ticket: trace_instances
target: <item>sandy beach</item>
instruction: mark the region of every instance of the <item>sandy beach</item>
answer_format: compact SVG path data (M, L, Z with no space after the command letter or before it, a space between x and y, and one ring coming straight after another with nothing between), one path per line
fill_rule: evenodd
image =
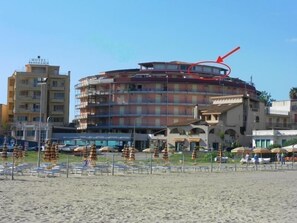
M252 172L197 173L169 173L153 175L141 174L118 176L105 175L99 176L80 176L45 178L33 176L18 176L12 181L2 176L0 182L0 222L283 222L297 222L297 171L291 171L254 171Z

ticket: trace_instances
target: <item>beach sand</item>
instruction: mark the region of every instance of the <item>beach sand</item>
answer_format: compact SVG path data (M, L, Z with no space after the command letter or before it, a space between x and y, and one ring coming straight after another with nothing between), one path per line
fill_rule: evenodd
M68 178L64 176L51 178L42 178L34 176L16 176L14 181L1 176L0 183L0 222L140 222L236 222L297 222L297 171L282 171L274 172L254 171L252 172L196 173L167 173L155 175L139 174L130 174L122 176L72 176Z

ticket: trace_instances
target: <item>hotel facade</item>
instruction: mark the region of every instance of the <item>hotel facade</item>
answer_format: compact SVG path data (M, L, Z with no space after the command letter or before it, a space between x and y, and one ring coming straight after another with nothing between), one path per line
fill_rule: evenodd
M63 126L69 124L69 103L70 81L70 71L66 74L59 74L60 67L49 65L47 61L38 57L30 60L28 64L25 65L25 71L15 71L8 79L7 109L8 119L12 129L11 135L17 140L38 141L39 132L41 140L48 138L50 133L49 128L54 125L57 126Z
M175 123L184 122L193 118L197 105L200 111L211 103L210 98L215 96L234 95L248 95L252 98L257 98L257 92L252 83L248 83L236 78L227 77L223 78L229 71L222 66L194 65L188 63L173 61L175 62L154 62L140 63L138 69L130 69L107 71L94 76L90 76L80 79L79 83L75 86L76 94L76 117L79 131L89 133L114 134L132 134L131 141L138 134L159 135L167 136L167 127Z

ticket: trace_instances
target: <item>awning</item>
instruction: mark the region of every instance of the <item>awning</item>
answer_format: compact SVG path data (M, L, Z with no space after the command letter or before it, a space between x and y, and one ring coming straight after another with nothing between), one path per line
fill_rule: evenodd
M200 138L189 138L188 141L191 142L200 142Z
M183 138L175 138L174 141L177 142L184 142L186 140Z

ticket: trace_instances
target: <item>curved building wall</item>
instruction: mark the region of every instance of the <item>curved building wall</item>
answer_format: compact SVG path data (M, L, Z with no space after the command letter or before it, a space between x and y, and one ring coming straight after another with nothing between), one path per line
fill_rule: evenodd
M130 133L135 132L148 134L165 131L166 127L171 124L184 121L194 117L194 108L197 104L199 109L204 107L210 104L209 98L214 96L244 94L248 94L252 97L256 97L256 91L255 87L238 79L229 78L225 79L216 78L225 74L226 70L218 67L204 66L197 66L190 74L186 71L191 64L172 62L168 63L160 62L140 63L140 69L118 70L105 72L98 75L83 78L76 86L76 108L78 112L76 118L78 121L80 130L89 132L114 133ZM214 77L210 81L210 77Z

